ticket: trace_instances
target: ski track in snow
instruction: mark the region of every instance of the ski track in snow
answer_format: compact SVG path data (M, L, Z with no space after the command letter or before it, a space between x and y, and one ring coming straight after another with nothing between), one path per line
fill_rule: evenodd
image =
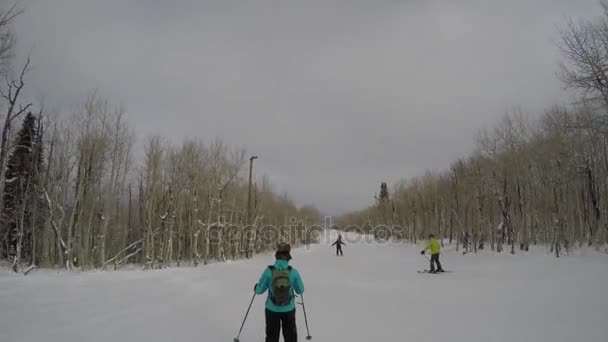
M417 270L428 268L428 261L419 255L420 247L406 244L390 244L348 243L344 248L345 257L334 257L334 248L328 247L337 233L331 232L331 236L319 245L294 250L292 265L299 270L304 280L306 307L313 341L451 341L456 342L571 341L608 341L608 295L608 256L588 250L557 259L540 248L528 253L515 254L483 252L463 256L448 247L441 257L444 268L455 272L437 275L419 274ZM271 253L247 260L202 266L146 271L87 272L76 273L38 270L27 276L10 274L7 270L0 270L0 342L136 341L157 342L180 341L231 341L235 337L252 294L252 288L266 265L274 262ZM264 296L256 299L240 339L243 342L264 340ZM300 341L307 335L300 306L297 313Z

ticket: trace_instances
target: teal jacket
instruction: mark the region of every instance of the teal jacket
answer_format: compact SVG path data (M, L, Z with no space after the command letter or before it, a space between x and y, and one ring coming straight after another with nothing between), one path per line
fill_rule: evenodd
M271 311L276 312L289 312L295 310L295 300L293 297L288 305L279 307L272 303L270 299L270 288L272 280L272 271L267 267L262 274L255 290L256 294L261 295L268 290L269 294L266 301L266 308ZM294 268L292 268L290 274L291 284L294 291L298 294L302 294L304 291L304 285L298 271ZM278 270L283 270L289 267L289 262L285 260L276 260L274 267Z

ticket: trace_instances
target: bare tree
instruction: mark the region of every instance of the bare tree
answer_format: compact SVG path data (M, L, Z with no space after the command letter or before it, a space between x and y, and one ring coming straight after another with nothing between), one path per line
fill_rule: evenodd
M15 37L13 33L10 29L10 26L16 17L23 13L23 9L18 8L16 3L6 9L0 8L0 77L6 77L10 69L10 62L13 57L13 50L15 43Z
M71 115L46 115L44 125L45 162L41 174L41 205L32 210L31 200L23 201L18 222L27 222L29 215L41 217L31 242L33 257L42 267L57 266L69 268L118 267L126 263L138 263L147 268L157 268L175 264L220 261L230 258L235 259L273 248L278 239L262 239L269 224L279 228L283 239L297 244L305 242L305 222L315 223L321 219L313 207L298 209L286 194L277 195L265 178L261 189L255 184L253 234L248 234L245 208L248 190L243 170L245 151L217 140L210 145L198 140L186 140L179 147L168 144L160 137L153 137L145 144L143 160L139 166L137 176L130 173L134 164L132 152L134 138L124 109L92 91L77 112ZM11 117L15 120L29 106L19 106L17 96L23 87L23 81L9 83L9 93L5 94L12 104ZM6 134L6 151L10 150L10 129ZM296 227L293 235L288 235L290 226ZM26 231L28 227L23 225L16 228Z
M563 59L560 65L561 69L561 78L567 87L579 90L582 96L582 100L599 103L603 108L602 113L593 116L583 125L601 127L606 132L608 124L608 12L598 22L585 21L575 22L571 20L561 34L561 42L560 47Z
M605 135L593 128L585 125L593 112L585 104L571 108L554 107L534 122L520 111L507 115L492 131L484 130L479 134L477 150L468 158L453 163L450 170L442 173L428 173L424 176L402 181L393 194L399 215L404 229L411 232L407 236L413 242L431 232L450 239L450 229L441 229L448 223L457 233L457 249L461 244L465 251L477 252L488 238L491 248L500 252L508 244L511 253L515 253L517 244L525 252L530 244L543 243L557 256L569 251L576 242L599 246L608 242L608 222L604 204L608 197L601 189L608 188L608 170ZM368 208L345 216L338 220L340 226L350 226L368 222L374 225L386 224L387 219L377 214L377 204Z

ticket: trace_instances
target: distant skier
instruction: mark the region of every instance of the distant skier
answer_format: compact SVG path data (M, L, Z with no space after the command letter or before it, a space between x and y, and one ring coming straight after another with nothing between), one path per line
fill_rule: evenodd
M289 265L291 258L290 252L291 248L289 244L283 243L278 246L275 255L276 260L274 265L268 266L264 271L259 281L254 287L254 291L259 295L263 294L267 289L269 293L266 302L265 308L266 330L266 342L278 342L282 328L284 342L297 342L296 309L295 310L294 289L297 294L302 294L304 291L304 286L301 278L297 270Z
M340 255L343 256L342 245L347 245L342 241L342 237L341 234L339 234L337 239L332 245L332 246L336 246L336 256Z
M436 240L435 235L431 234L429 236L429 242L425 249L420 253L424 255L427 250L430 250L431 254L430 265L430 273L444 272L440 263L439 259L441 247L440 243ZM437 269L434 268L436 263Z

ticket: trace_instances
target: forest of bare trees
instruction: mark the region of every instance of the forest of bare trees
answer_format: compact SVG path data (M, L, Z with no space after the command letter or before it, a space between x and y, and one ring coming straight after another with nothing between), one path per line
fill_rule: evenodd
M153 268L187 263L194 265L245 257L273 248L280 239L296 245L310 237L303 235L305 225L320 222L319 211L309 206L299 208L285 195L277 195L267 177L252 183L251 212L248 216L248 157L244 149L229 145L218 139L209 144L197 139L186 139L180 145L171 144L158 135L144 139L144 153L136 152L134 127L129 123L126 108L113 103L92 91L74 113L49 114L27 102L23 94L30 69L30 60L20 61L14 57L15 36L10 27L23 11L16 6L0 8L0 86L3 125L0 158L0 259L6 260L16 272L25 267L114 268L128 263Z
M16 35L11 28L24 10L15 5L0 7L0 101L2 127L0 145L0 259L6 260L16 272L24 267L113 268L129 263L151 268L168 265L197 264L247 257L272 248L281 239L296 245L307 240L305 225L320 222L320 214L313 206L299 208L285 195L277 195L266 176L248 187L249 155L243 150L218 140L185 139L180 145L172 144L159 136L144 138L142 152L135 150L136 135L125 108L91 91L73 113L47 113L41 105L33 105L24 95L33 60L15 58ZM486 248L498 251L527 250L531 244L547 244L557 256L577 245L600 246L608 244L608 68L608 6L603 16L589 21L571 21L562 28L560 46L562 57L558 73L565 87L576 94L577 102L554 106L541 115L529 115L518 109L505 115L493 128L480 131L476 141L476 149L469 157L453 162L449 169L401 181L390 188L383 182L373 207L341 217L338 224L347 230L351 224L370 231L384 226L392 238L416 240L433 232L468 252Z
M356 226L390 238L415 240L426 237L431 231L468 252L486 248L498 251L528 250L530 244L546 244L556 256L578 245L605 246L608 241L608 7L604 6L604 15L591 21L572 21L562 29L560 47L562 55L559 74L564 85L574 93L577 99L575 103L553 107L541 115L528 115L519 109L507 114L493 128L481 130L476 141L476 150L469 157L453 162L449 169L442 172L428 172L423 176L401 181L395 185L389 196L383 183L376 204L364 210L343 216L338 222L342 229L352 229Z

